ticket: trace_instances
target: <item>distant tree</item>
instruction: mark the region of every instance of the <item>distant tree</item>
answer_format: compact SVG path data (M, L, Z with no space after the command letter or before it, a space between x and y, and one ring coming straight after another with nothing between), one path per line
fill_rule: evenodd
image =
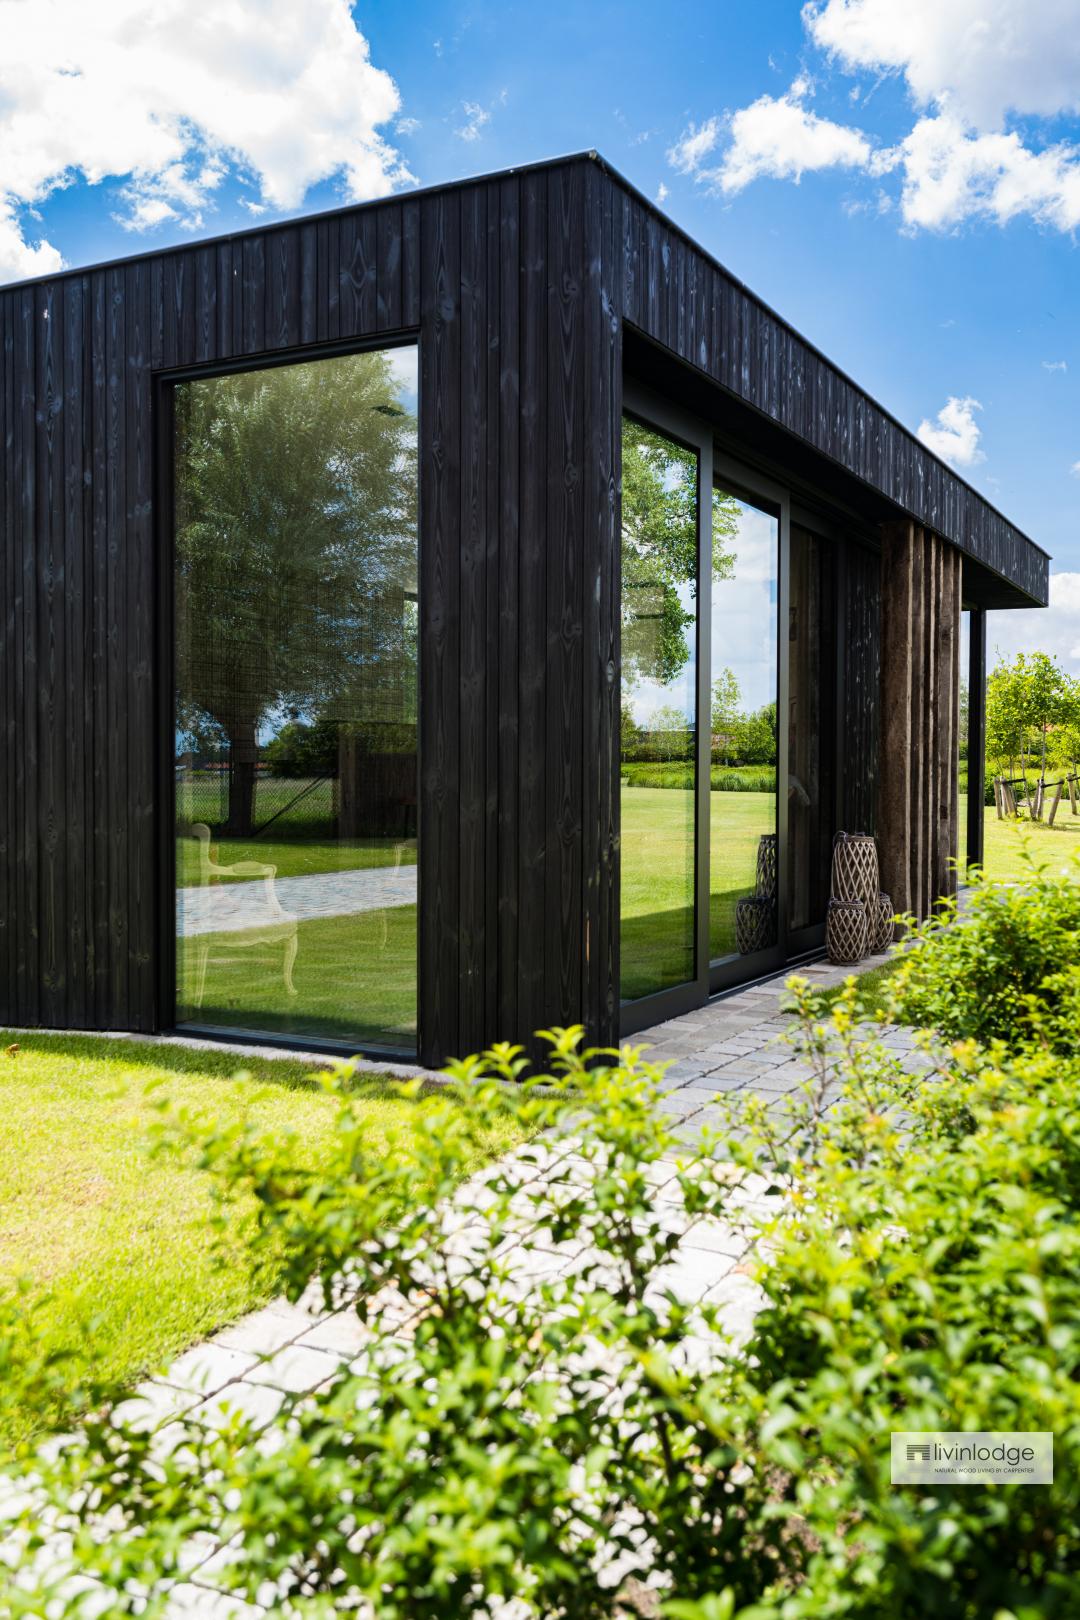
M384 708L386 720L402 719L399 696L415 666L415 595L416 423L398 404L399 389L385 351L319 363L264 369L186 384L176 390L176 578L179 692L188 713L208 717L228 741L229 785L227 832L241 836L251 831L260 725L284 709L360 718Z
M1025 799L1029 798L1027 774L1031 764L1037 760L1040 778L1045 780L1052 740L1059 731L1064 739L1074 724L1080 724L1077 697L1077 684L1061 667L1056 659L1045 653L1019 654L1011 661L999 660L987 680L987 753L999 774L1023 778Z
M729 762L740 719L741 695L738 682L731 668L724 668L712 683L711 726L714 742L725 764Z
M286 723L263 749L263 760L273 775L284 778L306 778L332 776L337 768L338 754L338 724L324 715L310 724L295 719Z
M741 716L737 732L736 763L744 765L775 764L777 759L777 708L774 700L755 712Z

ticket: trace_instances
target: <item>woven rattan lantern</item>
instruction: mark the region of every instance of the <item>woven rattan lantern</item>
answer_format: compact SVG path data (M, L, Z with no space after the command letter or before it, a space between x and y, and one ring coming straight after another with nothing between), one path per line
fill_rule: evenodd
M865 955L871 948L876 936L880 888L876 842L873 836L859 833L851 834L841 832L836 835L833 848L831 893L833 899L862 902L867 931L861 955Z
M776 834L764 834L759 838L756 863L756 893L760 897L775 901L778 891L778 838Z
M864 955L867 928L865 908L861 900L854 900L833 898L829 901L826 929L826 939L829 962L836 964L857 964Z
M877 922L876 934L873 943L873 950L879 953L885 951L894 939L894 909L890 896L880 891L876 916Z
M736 942L739 953L745 955L768 948L775 944L776 931L775 920L776 914L774 900L763 896L756 895L743 897L737 902L735 918Z

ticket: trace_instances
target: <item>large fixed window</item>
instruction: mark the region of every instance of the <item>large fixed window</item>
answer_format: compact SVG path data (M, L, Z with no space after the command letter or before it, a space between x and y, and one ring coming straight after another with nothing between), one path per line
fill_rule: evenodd
M417 1037L418 600L416 350L412 347L355 354L174 384L176 951L176 1021L205 1027L415 1050Z

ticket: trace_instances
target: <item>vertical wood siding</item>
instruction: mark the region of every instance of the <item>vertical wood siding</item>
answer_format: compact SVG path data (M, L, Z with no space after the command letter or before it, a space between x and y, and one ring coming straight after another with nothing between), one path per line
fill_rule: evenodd
M159 816L171 821L172 805L154 802L164 738L155 725L154 373L415 333L421 357L421 1031L427 1061L560 1021L613 1019L616 688L614 490L619 378L613 191L598 166L580 162L375 206L6 291L0 305L0 1020L28 1024L154 1030L172 1015L157 993L160 931L171 926L155 898Z

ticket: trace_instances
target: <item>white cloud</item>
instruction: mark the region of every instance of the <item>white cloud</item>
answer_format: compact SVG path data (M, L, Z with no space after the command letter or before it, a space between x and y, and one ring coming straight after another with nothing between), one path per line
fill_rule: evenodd
M1071 465L1070 471L1073 476L1080 477L1080 459Z
M669 194L668 187L661 181L658 186L656 199L658 204L663 204Z
M1080 0L863 0L810 0L801 13L809 39L846 74L902 75L918 115L909 130L892 147L878 148L861 128L819 116L805 105L813 84L804 74L783 97L764 95L729 116L722 127L713 118L698 131L693 124L668 155L674 167L712 182L728 196L764 176L798 181L805 172L841 167L899 180L899 216L905 230L949 230L978 219L1002 226L1022 217L1067 233L1080 227L1080 147L1060 139L1037 140L1008 126L1009 117L1051 118L1080 111ZM705 170L703 160L725 128L731 137L718 165ZM702 135L709 143L699 154L692 140ZM860 100L860 85L848 90L849 103ZM847 200L848 211L859 211L858 201Z
M462 126L455 129L455 134L465 142L477 141L484 126L490 122L491 116L490 110L484 108L478 103L466 101L461 104L466 117L466 123Z
M880 173L899 168L903 178L900 213L910 228L947 229L974 218L985 218L1001 226L1022 214L1066 232L1080 224L1080 150L1062 143L1035 153L1025 146L1016 133L974 134L949 113L920 119L896 148L875 154L873 168Z
M64 262L61 253L45 239L33 244L26 240L11 210L0 196L0 283L51 273L61 268Z
M1044 651L1057 656L1071 673L1080 675L1080 572L1050 573L1050 606L1045 609L993 612L989 616L988 632L989 662L991 668L999 656L1012 659L1018 652Z
M974 418L974 412L982 408L979 402L970 396L960 397L951 396L937 415L936 422L925 419L918 425L917 436L926 447L943 459L958 467L970 467L986 458L979 448L981 430Z
M720 119L714 115L699 125L690 124L667 153L668 162L677 172L688 174L696 172L701 166L704 159L715 147L720 137Z
M1050 361L1043 360L1042 363L1042 368L1051 373L1059 372L1063 373L1067 372L1067 364L1066 360Z
M412 116L405 116L397 119L394 124L395 132L404 136L410 136L421 128L421 120Z
M799 180L804 172L836 167L867 168L871 158L871 145L862 132L818 116L803 104L810 87L805 79L798 79L786 94L777 98L765 95L730 118L731 141L718 168L706 172L724 194L734 194L760 177Z
M803 7L803 20L812 41L839 61L848 71L901 72L917 107L947 107L961 122L984 132L1000 128L1008 112L1044 116L1080 109L1080 4L1075 0L906 0L818 0Z
M337 175L350 199L383 195L411 176L379 130L397 114L401 100L391 76L371 64L368 43L356 27L346 0L311 0L302 8L287 0L231 0L227 6L193 8L183 0L109 0L108 4L86 5L83 0L0 0L0 275L20 275L57 267L58 254L47 242L31 249L16 228L18 213L80 176L92 184L122 178L120 197L127 226L142 230L167 220L196 227L228 169L254 181L262 204L277 209L296 208L312 184Z

